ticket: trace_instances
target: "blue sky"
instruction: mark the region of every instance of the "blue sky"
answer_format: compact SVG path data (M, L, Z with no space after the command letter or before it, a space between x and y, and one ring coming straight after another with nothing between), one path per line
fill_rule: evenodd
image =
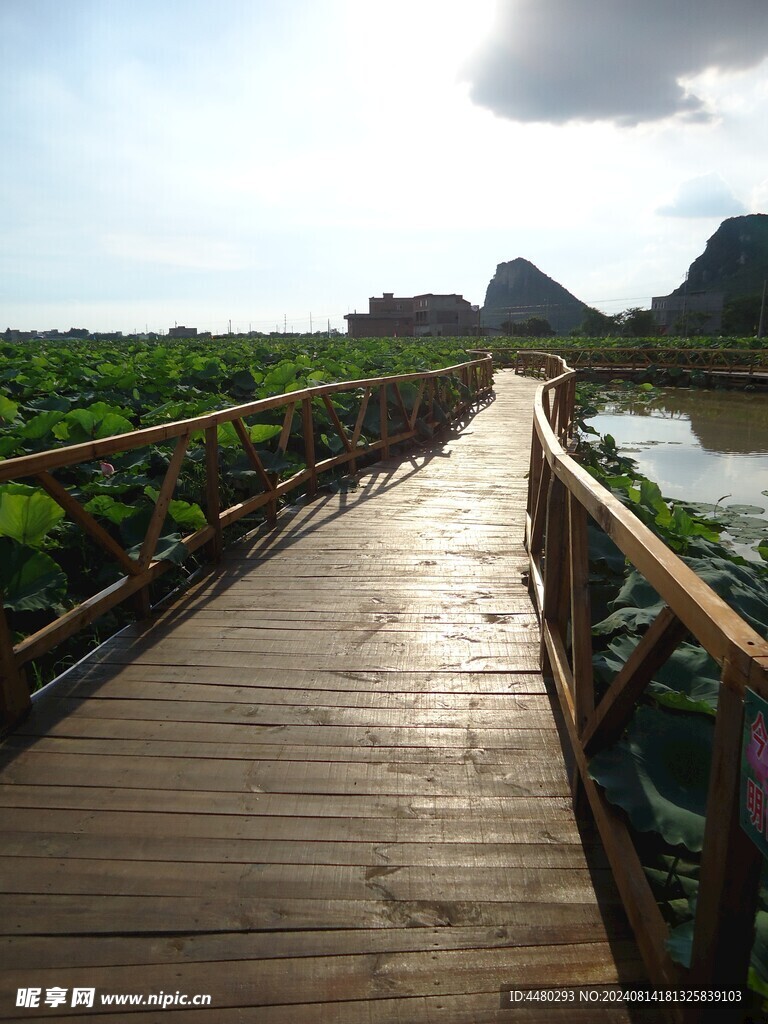
M582 299L612 313L675 288L723 218L768 209L768 6L761 0L559 0L392 0L386 4L361 0L0 0L0 268L0 330L84 326L94 330L165 330L177 322L212 330L293 328L344 327L343 313L366 310L370 294L455 291L480 304L497 264L523 255Z

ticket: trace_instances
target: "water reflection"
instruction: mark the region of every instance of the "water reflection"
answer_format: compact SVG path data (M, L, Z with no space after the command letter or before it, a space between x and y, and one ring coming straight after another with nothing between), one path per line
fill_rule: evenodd
M630 404L622 414L644 418L650 417L687 423L689 429L682 429L676 437L683 442L692 434L702 448L713 453L768 454L768 396L764 393L753 393L676 389L668 389L660 392L648 405L640 402ZM612 409L608 403L604 409L608 414Z
M634 458L640 473L657 482L665 497L695 502L754 505L764 510L762 516L768 520L768 496L762 492L768 490L768 394L680 389L666 389L647 404L635 403L621 410L607 402L604 410L589 421L601 434L612 433L621 452Z

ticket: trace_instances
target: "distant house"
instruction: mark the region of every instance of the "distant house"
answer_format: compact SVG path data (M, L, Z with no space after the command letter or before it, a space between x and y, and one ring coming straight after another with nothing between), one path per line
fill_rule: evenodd
M479 308L458 294L440 294L426 293L412 297L397 297L392 293L383 293L382 298L374 297L369 298L369 312L346 314L349 337L401 337L424 336L452 336L476 333L478 328Z
M188 327L182 325L169 328L168 335L170 337L185 338L197 336L198 332L197 328Z
M724 296L722 292L693 291L683 294L673 294L652 298L651 310L655 321L662 334L713 334L721 331Z

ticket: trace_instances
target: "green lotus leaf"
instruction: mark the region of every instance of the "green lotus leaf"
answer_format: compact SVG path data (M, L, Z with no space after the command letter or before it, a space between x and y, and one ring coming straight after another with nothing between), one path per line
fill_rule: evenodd
M762 515L765 511L765 509L755 505L745 504L731 504L725 507L730 511L742 515L757 516Z
M638 707L623 739L591 758L590 776L605 789L608 800L625 811L636 829L641 832L656 831L671 845L683 844L694 853L702 849L714 722L702 715L683 715L649 707Z
M0 542L0 584L3 594L3 601L6 608L18 612L47 610L60 601L66 592L67 580L59 566L49 555L17 543L7 537L1 537Z
M16 417L18 412L19 404L10 399L4 395L0 395L0 419L7 423L12 422Z
M326 447L330 450L333 455L337 455L344 450L344 445L340 438L335 434L331 434L321 433L321 440Z
M207 524L207 520L204 512L198 504L174 499L169 504L168 515L177 525L194 530L203 529Z
M284 360L266 374L263 382L266 387L271 388L277 388L283 391L284 387L294 381L300 369L298 364L288 360Z
M183 526L195 530L203 528L207 525L207 519L199 505L181 500L174 499L169 502L167 513L168 517L179 526ZM159 491L151 486L144 487L144 492L153 502L157 502L159 495Z
M763 995L768 995L768 912L758 911L755 918L755 936L751 953L748 983L750 988ZM686 968L690 968L695 922L693 918L672 929L666 942L667 949L672 959Z
M244 369L234 374L231 380L231 386L233 391L245 394L253 394L257 385L257 381L248 369Z
M672 960L688 968L690 968L694 929L694 920L692 919L679 925L670 931L669 936L665 944Z
M105 403L99 402L88 408L76 408L67 413L61 421L55 425L53 432L56 437L74 444L130 432L134 428L130 420Z
M261 424L257 423L249 428L249 435L254 444L261 444L280 434L282 430L282 426L269 424Z
M26 439L34 440L38 440L51 433L55 425L64 418L65 413L61 411L51 410L42 412L29 419L19 432L20 436Z
M762 636L768 635L768 592L764 567L760 563L740 564L721 557L685 558L686 563L744 619Z
M237 432L231 423L220 423L216 428L216 440L220 448L233 448L238 445L243 443L237 435Z
M20 543L35 547L39 547L46 535L64 516L64 510L42 489L15 483L0 485L0 535L12 538Z
M108 519L113 523L118 524L135 513L135 508L122 502L115 501L112 497L106 494L102 494L93 498L84 506L85 510L92 515Z
M719 692L720 670L716 663L700 645L683 642L656 672L646 691L660 704L674 709L713 715L716 711ZM621 670L639 642L639 638L632 636L620 636L613 639L606 650L594 655L593 663L597 677L609 684L617 672Z
M153 558L156 561L167 560L179 566L188 556L189 552L182 542L181 535L177 532L172 532L161 536L158 540ZM142 544L138 543L127 550L128 555L133 558L138 558Z
M268 472L278 473L292 466L291 461L287 458L285 454L279 451L273 453L266 450L258 450L259 457L264 469Z

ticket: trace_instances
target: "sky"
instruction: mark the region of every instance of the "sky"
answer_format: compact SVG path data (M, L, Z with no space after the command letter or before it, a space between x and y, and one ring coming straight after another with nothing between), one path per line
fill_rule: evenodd
M346 329L345 312L366 312L370 295L457 292L479 305L498 264L524 256L586 303L613 314L675 289L723 218L768 210L768 3L764 0L283 0L0 0L0 328L164 331L178 323L209 331Z

